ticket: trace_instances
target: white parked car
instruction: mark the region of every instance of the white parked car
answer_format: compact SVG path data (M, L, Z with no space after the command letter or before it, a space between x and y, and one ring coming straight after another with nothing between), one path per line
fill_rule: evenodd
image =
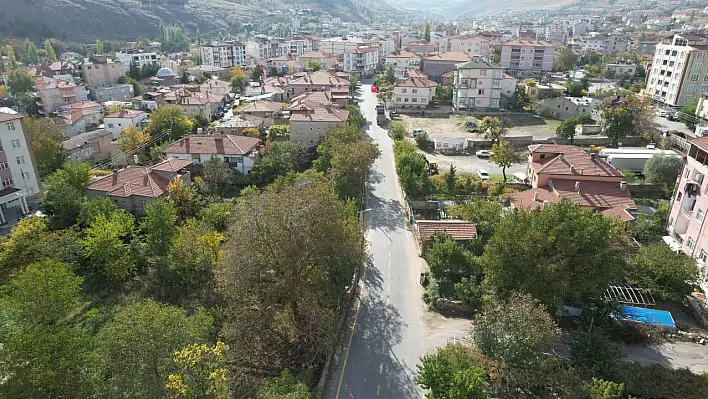
M413 129L412 133L413 137L415 137L421 134L425 134L426 132L425 130L421 129Z
M479 150L477 151L476 152L476 156L481 158L484 157L489 157L491 154L491 152L487 150Z
M479 169L477 172L478 177L483 181L489 180L490 178L488 171L487 171L483 169Z

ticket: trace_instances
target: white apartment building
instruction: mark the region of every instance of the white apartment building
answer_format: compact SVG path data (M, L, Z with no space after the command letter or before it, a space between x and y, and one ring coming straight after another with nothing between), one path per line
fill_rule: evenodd
M632 47L633 43L629 38L618 35L604 35L592 33L586 36L572 38L569 42L573 47L582 51L589 51L600 52L608 55L616 51L621 52L627 51Z
M309 52L313 50L312 40L306 37L302 36L294 36L290 37L282 38L282 44L281 48L282 53L277 55L291 55L293 56Z
M246 66L246 51L245 46L243 43L236 41L220 42L214 40L211 44L200 46L202 64L207 65L225 68L231 68L237 66Z
M493 48L492 41L487 38L479 36L455 35L440 38L440 52L462 52L478 54L487 57L491 56Z
M371 45L371 40L366 39L354 36L345 36L343 37L337 37L322 39L318 42L319 51L322 51L334 56L342 55L348 51L353 51L360 47Z
M261 37L256 37L256 38L245 43L245 54L257 60L267 60L281 55L278 51L280 41L276 39L272 39Z
M520 77L529 76L542 76L547 74L552 70L555 53L554 47L552 43L545 41L523 38L525 39L516 39L502 44L501 61L501 66L512 75Z
M499 65L493 64L480 59L476 59L471 61L457 64L454 71L453 78L453 107L457 110L478 110L483 111L491 109L499 109L502 90L503 68Z
M121 110L121 111L107 115L104 118L105 129L112 133L113 139L117 139L120 137L122 130L134 125L138 131L142 131L148 122L148 115L146 112L139 110Z
M158 56L156 52L151 52L143 50L137 49L131 49L129 50L116 52L116 58L122 62L125 72L129 71L131 64L135 64L139 69L146 65L158 65Z
M432 101L437 83L424 78L412 77L395 83L393 88L392 105L393 108L426 108Z
M374 73L379 60L379 54L378 47L361 47L344 53L344 62L343 71L346 73L356 73L365 76L371 75Z
M696 35L685 35L677 34L663 42L656 45L652 66L647 79L646 93L652 96L657 101L670 107L680 107L687 101L703 92L708 91L708 76L706 54L708 50L708 38Z
M35 163L30 150L23 124L24 115L0 113L0 181L2 185L0 189L0 225L8 222L6 215L16 214L14 208L22 215L29 213L26 197L39 194L40 190Z
M387 55L384 59L385 64L388 66L404 68L418 67L421 62L421 55L405 50L400 50Z

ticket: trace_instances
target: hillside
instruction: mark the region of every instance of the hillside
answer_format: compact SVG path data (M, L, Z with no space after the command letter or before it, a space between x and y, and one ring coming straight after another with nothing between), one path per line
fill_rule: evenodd
M425 12L441 18L455 18L455 19L480 17L498 15L513 11L542 10L551 10L570 5L576 2L576 0L548 0L540 3L536 0L450 0L445 2L441 2L436 0L390 0L391 4L400 8L411 11Z
M243 30L245 25L260 22L274 22L287 21L290 9L307 8L350 21L365 21L375 16L390 12L394 9L383 1L357 0L73 0L0 0L0 37L29 37L35 40L50 37L74 41L92 41L96 39L114 39L133 40L137 36L157 36L160 23L180 25L189 33L196 33L197 26L205 35L220 30L236 33Z

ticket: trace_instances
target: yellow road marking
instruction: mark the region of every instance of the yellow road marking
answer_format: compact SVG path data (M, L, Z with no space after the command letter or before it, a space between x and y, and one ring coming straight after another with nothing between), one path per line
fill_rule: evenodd
M382 343L382 355L385 351L385 344Z
M379 396L380 392L380 383L377 387L377 396Z
M340 377L337 391L335 399L338 399L340 392L342 384L348 358L349 352L351 346L356 325L360 306L360 303L359 303L356 310L353 324L352 329L350 336L344 361L342 371Z
M384 328L384 332L383 330L384 336L385 337L387 335L386 328L385 326Z
M383 367L383 363L381 363L380 366L379 370L380 368L380 375L382 373Z

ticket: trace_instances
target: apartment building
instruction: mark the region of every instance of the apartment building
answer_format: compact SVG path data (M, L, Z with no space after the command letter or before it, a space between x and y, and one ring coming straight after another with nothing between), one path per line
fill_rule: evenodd
M314 63L318 64L321 70L327 70L336 66L337 62L336 57L331 56L328 54L321 51L312 51L310 52L304 53L296 56L296 70L299 72L308 70L308 64Z
M353 51L360 47L370 46L372 42L371 40L355 36L343 36L341 37L337 37L322 39L318 42L319 51L322 51L334 56L339 56L349 51Z
M143 49L128 49L130 50L116 52L116 58L122 62L126 74L129 71L131 64L136 65L139 69L147 65L158 65L158 57L156 52L141 50Z
M333 128L342 126L346 123L349 114L349 110L320 106L300 112L296 112L291 115L290 122L290 141L301 144L309 148L316 147L330 133Z
M278 53L280 40L276 39L272 39L264 37L256 37L256 38L245 43L245 54L257 60L267 60L282 54Z
M17 215L29 213L26 197L40 194L40 189L35 166L35 161L32 156L23 123L24 115L0 113L0 180L2 184L0 191L0 224L7 224L6 213L14 214L16 209Z
M708 288L708 269L705 264L708 259L708 232L706 218L708 211L708 181L705 177L708 173L708 137L702 137L692 141L683 169L671 201L671 209L669 214L668 231L670 239L665 237L665 241L674 248L698 260L701 273L700 280L703 286Z
M379 52L378 47L361 47L359 48L345 52L343 56L344 63L343 70L346 73L355 73L364 76L368 76L373 75L379 60Z
M207 65L225 68L231 68L237 66L246 66L246 48L243 43L236 41L213 41L209 44L200 46L202 64Z
M394 83L392 100L394 108L426 108L432 101L437 83L425 78L408 78Z
M480 59L476 59L464 63L460 63L455 66L455 70L453 74L453 107L457 110L479 110L481 111L499 109L502 90L503 68L499 65L493 64Z
M95 55L84 59L82 63L78 66L81 77L88 87L102 87L111 86L117 84L119 78L125 75L127 69L120 60L114 59L104 56L99 56Z
M404 50L392 52L384 58L384 63L388 66L407 68L415 67L419 67L421 63L421 56L415 53Z
M474 53L486 57L490 57L492 53L493 47L492 41L490 39L479 36L457 35L442 37L440 43L439 52L461 52Z
M633 43L629 38L618 35L611 35L591 34L591 35L573 38L570 42L574 48L585 52L590 51L603 53L607 55L611 54L614 52L622 52L627 51L632 47Z
M294 56L302 54L309 52L313 50L312 40L307 37L301 36L293 36L280 39L283 44L282 48L284 49L280 55L289 55Z
M547 74L552 70L555 53L554 47L552 43L545 41L523 38L525 39L516 39L502 44L501 61L501 66L510 74L517 77L534 76L543 76Z
M708 51L708 38L703 36L688 34L677 34L656 45L656 49L647 81L646 93L650 95L658 102L671 107L680 107L693 98L708 90L708 76L706 55Z
M78 84L71 81L53 80L37 85L35 88L39 94L39 99L36 105L40 106L39 112L44 115L48 115L59 111L58 108L64 106L78 102L86 101L88 98L88 94L84 85L80 83Z

